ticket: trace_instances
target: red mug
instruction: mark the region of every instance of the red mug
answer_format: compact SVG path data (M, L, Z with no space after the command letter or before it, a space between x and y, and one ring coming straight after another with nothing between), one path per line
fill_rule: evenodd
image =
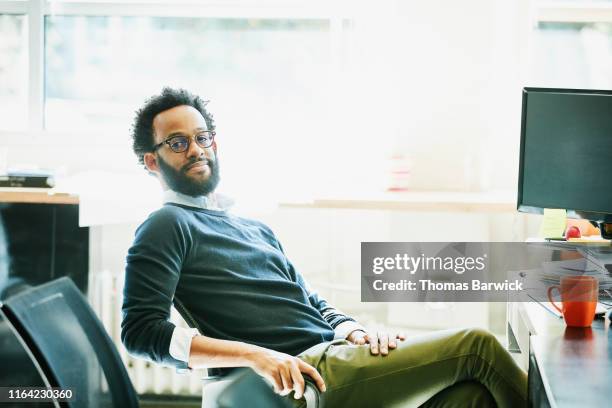
M591 276L567 276L560 279L562 284L549 287L547 292L548 298L551 303L563 316L567 326L574 327L587 327L591 326L595 313L598 297L598 280ZM561 308L553 301L552 292L555 288L560 292L562 304Z

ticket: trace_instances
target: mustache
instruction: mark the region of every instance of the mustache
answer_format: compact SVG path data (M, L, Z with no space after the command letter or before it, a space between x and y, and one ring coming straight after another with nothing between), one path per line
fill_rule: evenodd
M201 159L196 159L191 161L185 165L181 168L181 172L187 172L192 166L203 163L209 165L211 168L213 164L211 160L203 158L199 158Z

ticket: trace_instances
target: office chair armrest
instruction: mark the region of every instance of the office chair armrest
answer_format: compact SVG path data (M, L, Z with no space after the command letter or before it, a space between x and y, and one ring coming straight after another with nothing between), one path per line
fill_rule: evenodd
M233 376L207 376L202 378L203 384L203 393L202 408L216 408L217 406L216 401L221 394L233 381ZM305 399L307 408L322 408L323 406L320 391L311 377L304 375L305 382L304 399Z
M304 375L305 383L304 397L306 401L306 408L322 408L323 405L320 392L316 384L312 378L308 375Z
M232 383L232 376L208 376L202 378L202 408L218 408L217 400L226 387Z
M226 377L224 376L215 375L211 376L206 376L202 378L202 382L206 385L207 384L212 383L223 380Z

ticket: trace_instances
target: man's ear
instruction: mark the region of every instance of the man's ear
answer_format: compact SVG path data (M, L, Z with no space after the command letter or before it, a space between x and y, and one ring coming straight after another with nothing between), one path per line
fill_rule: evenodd
M143 158L145 166L150 172L155 173L159 173L159 166L155 154L149 152L144 154Z

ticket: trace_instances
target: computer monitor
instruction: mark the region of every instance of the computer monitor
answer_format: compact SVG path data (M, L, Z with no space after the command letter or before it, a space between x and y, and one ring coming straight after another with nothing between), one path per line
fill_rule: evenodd
M569 217L587 219L598 223L605 237L612 233L612 201L612 91L538 88L523 88L522 114L518 194L518 211L540 213L546 208L567 209Z

